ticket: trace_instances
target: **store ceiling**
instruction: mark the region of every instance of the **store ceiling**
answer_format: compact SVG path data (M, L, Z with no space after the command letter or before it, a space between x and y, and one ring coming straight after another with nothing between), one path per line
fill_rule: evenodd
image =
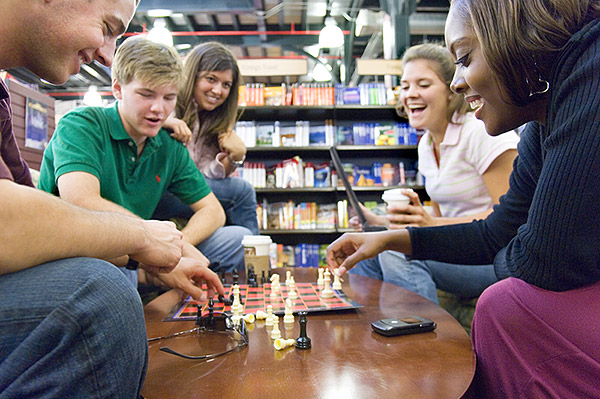
M425 41L438 41L443 39L443 27L450 0L217 0L142 0L125 36L136 34L151 29L158 17L149 16L150 10L167 9L173 13L169 16L162 18L173 33L174 45L183 56L195 45L204 41L217 40L227 45L238 58L305 56L309 62L309 70L318 62L327 63L337 72L341 64L347 65L346 80L337 73L334 78L347 84L356 83L357 77L353 72L355 58L379 58L383 52L381 26L369 25L362 36L349 35L354 29L359 10L366 9L376 12L382 10L393 17L391 22L401 26L408 21L408 29L404 28L406 35L396 33L396 49L398 57L406 46ZM10 70L11 75L29 84L38 85L41 90L57 98L72 98L80 96L91 85L98 86L100 91L110 91L110 70L95 62L82 68L80 73L71 77L65 84L57 86L42 81L27 70L19 69ZM317 50L318 34L328 14L334 18L345 33L346 43L345 48ZM274 84L311 81L311 76L285 76L281 77L245 77L243 82Z

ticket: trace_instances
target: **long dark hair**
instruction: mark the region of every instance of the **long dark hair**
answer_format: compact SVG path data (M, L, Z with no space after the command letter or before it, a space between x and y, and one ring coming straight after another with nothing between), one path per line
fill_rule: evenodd
M218 134L233 128L237 119L240 78L239 66L232 52L219 42L206 42L196 46L186 57L184 65L184 73L186 80L183 88L178 95L176 110L177 117L183 120L192 129L198 122L199 126L198 135L191 140L195 140L210 134L211 144L218 146ZM197 80L213 71L223 71L231 69L233 77L230 93L225 102L211 112L197 109L194 99L194 90Z

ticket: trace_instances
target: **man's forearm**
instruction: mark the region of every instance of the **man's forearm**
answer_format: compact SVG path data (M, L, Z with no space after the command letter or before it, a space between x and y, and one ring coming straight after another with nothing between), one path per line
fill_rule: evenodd
M225 225L225 215L222 209L205 208L198 211L190 218L186 226L181 230L184 235L184 240L195 246L201 243L211 235L219 228Z
M0 253L0 274L12 272L57 259L79 256L94 257L104 259L112 259L141 250L147 242L146 231L140 219L108 212L98 212L90 211L69 204L51 195L35 189L18 185L8 180L0 180L0 225L0 242L2 246Z

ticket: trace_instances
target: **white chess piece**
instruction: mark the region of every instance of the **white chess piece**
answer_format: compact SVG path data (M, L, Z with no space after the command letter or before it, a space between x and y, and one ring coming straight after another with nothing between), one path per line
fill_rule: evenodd
M294 318L292 308L292 302L288 297L285 302L285 312L283 320L285 324L293 324L294 322Z
M274 342L274 348L277 350L281 350L293 345L296 343L296 339L290 339L277 338Z
M321 299L322 298L331 298L334 296L333 291L331 288L330 282L331 282L330 274L329 270L325 270L324 275L324 287L320 294Z
M271 294L276 293L274 294L279 294L280 292L280 278L278 274L273 274L271 277Z
M278 316L274 315L273 316L274 320L273 321L273 328L270 333L271 339L274 339L281 338L281 332L279 328L279 320Z
M322 290L324 286L324 280L323 276L324 268L320 267L319 266L318 270L317 289Z
M278 283L280 282L280 278L279 274L276 273L272 275L270 279L271 284L276 283L274 282Z
M231 309L235 314L236 310L240 315L243 311L243 305L241 304L240 295L240 289L239 285L235 284L237 285L233 285L232 290L234 296L234 300Z
M242 316L241 311L240 313L239 308L236 304L236 301L235 298L232 307L232 313L233 313L231 318L234 323L238 323Z
M342 288L339 270L338 268L334 268L333 272L334 276L334 280L332 286L333 289L336 290L341 290Z
M273 308L272 305L268 305L267 308L267 316L265 320L265 325L268 326L272 326L274 322Z
M287 270L289 271L286 271L286 276L285 285L288 286L290 285L291 277L291 271Z
M288 293L287 298L294 300L298 298L298 296L296 290L295 281L293 277L291 277L290 282L288 288Z
M265 320L267 317L267 313L260 309L256 311L256 315L255 316L257 320Z

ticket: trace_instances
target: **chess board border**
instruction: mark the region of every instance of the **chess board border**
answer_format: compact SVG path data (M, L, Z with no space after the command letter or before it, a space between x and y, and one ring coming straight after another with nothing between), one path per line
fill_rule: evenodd
M362 308L363 306L350 298L341 290L333 290L334 298L321 298L316 283L296 283L296 290L299 297L293 301L292 313L305 311L309 313L342 311ZM258 310L266 311L266 305L273 304L273 313L277 315L283 315L285 310L285 300L287 296L288 289L285 285L281 285L277 300L270 302L271 287L269 283L256 287L251 287L246 284L240 284L240 297L244 307L244 314L254 313ZM176 304L162 321L194 321L197 316L197 306L199 302L187 297ZM230 306L223 306L215 295L213 312L230 312ZM232 284L225 284L226 298L231 294ZM202 314L208 313L208 304L203 304L202 309Z

